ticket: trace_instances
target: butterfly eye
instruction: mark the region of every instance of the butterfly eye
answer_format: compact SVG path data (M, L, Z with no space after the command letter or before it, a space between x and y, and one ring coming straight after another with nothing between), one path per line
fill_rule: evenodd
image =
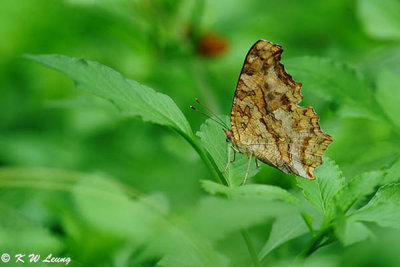
M226 142L229 143L230 142L229 138L226 138Z

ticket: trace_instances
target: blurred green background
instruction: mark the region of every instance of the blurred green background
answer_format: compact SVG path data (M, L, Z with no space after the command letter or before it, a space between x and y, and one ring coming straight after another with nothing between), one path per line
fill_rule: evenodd
M400 71L400 2L395 0L374 1L296 0L241 1L235 0L204 1L200 0L63 0L2 0L0 6L0 166L4 167L1 172L0 208L1 212L0 252L43 251L71 257L73 266L153 266L160 259L153 255L148 257L124 235L128 229L137 227L138 237L148 230L145 226L136 226L128 220L124 226L116 223L124 217L122 213L113 218L96 217L96 205L110 205L110 209L120 209L105 200L85 200L75 194L82 182L92 189L91 180L102 181L98 187L114 194L112 182L119 182L124 190L138 196L158 199L167 206L170 214L186 214L204 195L198 180L212 178L210 173L193 149L179 136L164 127L144 122L139 118L121 118L116 110L106 102L78 93L70 79L59 73L21 58L21 54L61 54L96 61L111 67L124 75L170 96L184 113L195 131L206 119L188 108L198 97L218 114L229 115L236 82L248 48L260 38L282 45L284 50L282 62L300 56L318 56L349 64L362 73L374 92L387 81L398 80ZM335 99L325 99L303 85L304 105L312 105L320 116L322 129L336 138L326 153L339 164L347 177L388 166L399 156L399 137L385 124L367 119L341 117L336 113L341 103ZM363 243L347 248L332 246L314 261L315 266L335 266L344 262L349 266L396 266L398 254L394 249L399 247L395 238L385 232L370 245ZM245 266L249 264L249 257L240 236L232 235L217 243L218 250L229 258L231 266ZM264 165L252 182L277 185L293 191L295 178ZM279 249L268 259L267 263L289 260L296 247L302 244L300 239ZM393 98L400 102L400 88L398 82L393 84ZM268 224L252 230L254 235L267 232ZM372 253L381 255L370 260ZM54 180L63 181L60 186Z

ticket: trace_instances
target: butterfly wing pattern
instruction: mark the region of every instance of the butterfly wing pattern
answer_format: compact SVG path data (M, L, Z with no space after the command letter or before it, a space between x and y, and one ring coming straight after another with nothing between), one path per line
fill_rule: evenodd
M230 138L233 144L240 152L249 156L254 156L260 160L286 173L292 173L310 179L314 179L314 171L316 167L322 164L322 155L328 146L334 139L322 131L319 124L319 117L311 107L301 107L297 105L303 100L300 91L302 84L294 81L290 75L286 73L284 67L280 62L281 55L283 51L280 46L264 40L259 40L252 46L247 55L239 77L235 93L231 113L231 122L232 130Z

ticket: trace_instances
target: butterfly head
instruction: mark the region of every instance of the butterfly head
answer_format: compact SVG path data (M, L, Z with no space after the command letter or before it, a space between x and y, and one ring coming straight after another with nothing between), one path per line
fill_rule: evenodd
M230 143L231 141L232 143L233 134L232 130L226 129L228 130L223 129L226 137L226 142Z

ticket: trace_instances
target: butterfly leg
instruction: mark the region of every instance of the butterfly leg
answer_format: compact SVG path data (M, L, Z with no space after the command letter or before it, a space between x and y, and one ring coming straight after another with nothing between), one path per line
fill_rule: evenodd
M225 167L224 171L221 172L224 173L228 170L228 168L231 162L230 158L231 150L232 147L230 146L228 146L228 159L226 167Z
M258 162L257 157L255 157L255 163L257 168L261 167L260 166Z
M233 160L230 161L230 163L233 163L236 159L236 154L237 150L232 146L230 147L232 148L234 153Z
M243 185L246 183L248 176L250 166L252 157L252 155L251 153L249 159L246 172L245 177L242 184Z
M232 164L236 159L236 153L238 152L236 148L232 146L228 146L228 161L226 166L223 172L221 173L225 173L227 170L231 162ZM233 150L234 154L232 161L230 158L231 150L231 149Z

